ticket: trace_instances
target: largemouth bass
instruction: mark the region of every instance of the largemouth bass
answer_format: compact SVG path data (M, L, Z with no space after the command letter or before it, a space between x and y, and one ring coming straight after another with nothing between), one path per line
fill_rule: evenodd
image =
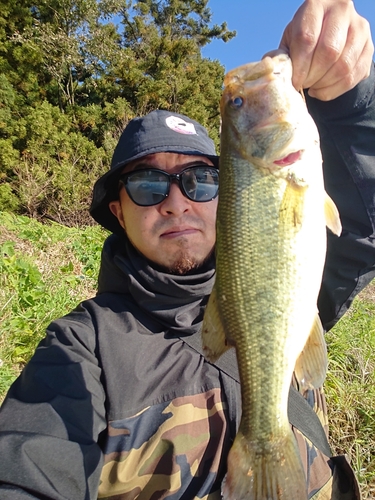
M242 396L242 416L238 432L228 457L228 468L223 498L233 500L307 500L306 480L295 439L289 425L287 411L288 393L294 371L301 390L322 386L326 373L327 359L322 327L317 312L317 298L320 288L326 250L326 224L335 234L340 234L341 228L337 209L324 190L321 153L317 128L308 112L302 95L291 84L292 70L291 60L285 53L234 69L226 75L221 103L222 120L219 197L217 218L216 269L216 282L205 313L202 334L204 352L209 361L214 361L231 346L235 346L240 375Z

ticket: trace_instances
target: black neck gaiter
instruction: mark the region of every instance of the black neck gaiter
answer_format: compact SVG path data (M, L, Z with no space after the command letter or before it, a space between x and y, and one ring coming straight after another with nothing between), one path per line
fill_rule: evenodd
M136 303L139 308L175 335L190 335L197 332L200 328L206 303L213 287L215 276L214 257L202 269L198 269L196 273L180 276L158 270L133 247L126 237L111 235L104 244L99 278L98 294L107 292L129 294Z

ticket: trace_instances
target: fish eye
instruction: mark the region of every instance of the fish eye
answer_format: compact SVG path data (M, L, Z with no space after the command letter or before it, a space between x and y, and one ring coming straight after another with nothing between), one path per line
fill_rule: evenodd
M230 101L231 106L235 108L239 108L242 107L243 103L243 98L239 96L238 96L234 98Z

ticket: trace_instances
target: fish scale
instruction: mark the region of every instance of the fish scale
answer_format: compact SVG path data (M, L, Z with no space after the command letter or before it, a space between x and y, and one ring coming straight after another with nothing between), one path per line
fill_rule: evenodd
M285 401L285 395L289 390L289 382L282 381L284 386L273 376L272 370L279 371L287 350L275 336L274 331L287 328L286 324L291 318L291 302L288 292L291 288L291 273L286 264L293 269L293 263L284 258L283 254L289 251L285 239L278 239L278 214L286 181L273 178L271 189L266 175L250 170L247 163L236 161L235 169L243 171L242 175L237 174L239 185L231 191L226 183L226 176L221 174L220 183L224 188L219 195L217 254L224 257L217 260L217 293L225 330L229 332L240 331L246 326L253 333L240 335L238 345L239 370L244 365L246 374L253 371L250 377L241 377L243 394L243 398L254 403L252 408L245 408L243 415L250 427L262 422L262 433L277 432L274 428L266 429L262 417L267 418L263 406L268 403L264 395L264 384L271 399ZM244 275L248 275L257 286L244 287ZM276 351L274 367L270 361L269 355L270 350ZM233 210L227 210L233 199L238 207ZM220 224L233 230L221 231ZM221 289L221 282L233 284ZM228 176L234 178L233 174L228 167ZM270 289L269 284L271 280L274 286ZM288 356L285 362L291 365ZM255 332L256 328L260 329L259 335ZM223 293L228 300L222 300ZM275 426L274 419L269 426ZM258 364L264 368L259 371ZM248 318L253 319L250 325ZM261 415L257 419L256 412ZM278 190L279 196L274 195ZM294 361L290 371L294 368ZM235 299L242 296L241 300ZM254 359L258 361L256 366Z
M226 349L235 346L241 383L242 413L240 425L228 458L228 468L223 495L224 500L307 500L306 480L296 442L288 422L287 407L289 388L294 370L302 390L321 385L325 377L327 361L323 332L317 313L317 302L326 251L326 224L338 234L341 230L337 210L324 191L319 139L316 127L308 113L304 101L291 84L291 60L284 54L235 69L226 76L221 104L222 120L219 197L217 217L216 281L206 309L202 330L203 349L207 358L214 362Z

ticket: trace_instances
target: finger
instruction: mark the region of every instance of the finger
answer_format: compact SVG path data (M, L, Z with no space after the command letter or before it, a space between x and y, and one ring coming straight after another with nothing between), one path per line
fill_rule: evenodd
M309 2L305 2L297 11L291 22L287 26L283 34L279 47L289 52L293 63L293 84L298 89L302 88L309 73L313 57L314 51L319 39L324 15L324 9L320 3L315 3L314 9L310 6Z
M324 88L329 88L330 86L334 86L341 80L351 74L363 52L363 44L361 39L360 43L356 34L356 30L351 27L350 26L345 46L339 58L324 72L322 70L322 76L310 85L308 81L306 82L306 86L313 90L318 90Z
M323 78L326 73L329 72L339 59L345 49L348 37L348 33L350 29L350 16L349 9L335 9L335 11L324 17L319 38L316 44L312 57L309 72L302 85L307 89Z
M372 54L371 47L372 43L370 27L368 21L357 14L353 7L351 12L348 12L350 18L344 17L348 24L342 22L342 17L334 19L332 16L324 23L321 36L314 53L310 71L304 83L305 88L314 88L316 89L333 85L340 79L346 79L348 75L352 73L355 67L361 67L362 64L370 67ZM362 72L360 78L357 82L364 77Z
M324 85L325 78L310 88L308 92L310 96L323 101L331 100L336 98L355 87L358 83L369 76L371 70L373 51L374 53L374 46L370 38L364 48L354 67L343 76L337 78L334 82L327 85Z

